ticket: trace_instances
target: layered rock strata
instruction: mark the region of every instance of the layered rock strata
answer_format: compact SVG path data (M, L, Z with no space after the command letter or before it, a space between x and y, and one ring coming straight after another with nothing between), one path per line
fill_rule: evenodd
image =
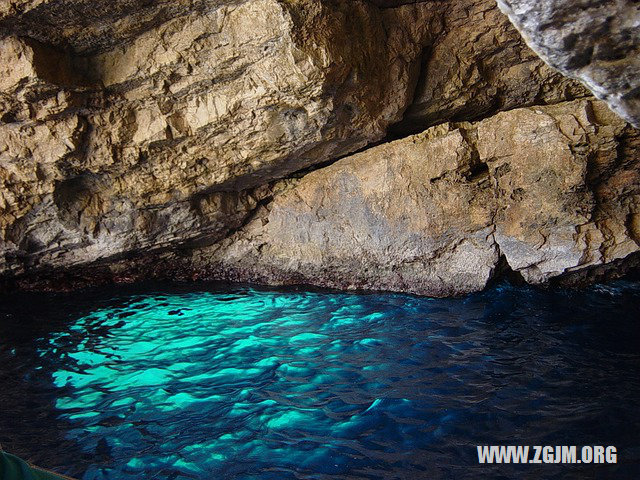
M268 284L304 283L341 288L393 290L440 296L482 289L496 272L502 258L529 283L540 283L571 271L624 258L640 249L640 132L628 127L601 102L583 100L551 106L511 110L476 123L444 124L413 136L373 148L279 186L281 192L246 226L218 246L196 252L193 267L213 268L213 276L245 281L257 279Z
M3 253L0 269L17 272L49 265L73 265L123 253L202 239L213 242L237 226L244 213L256 203L253 188L319 162L325 162L381 139L390 123L398 121L410 98L428 23L408 20L423 17L424 4L380 12L366 2L348 2L335 9L318 0L290 3L271 0L256 0L184 15L140 35L125 46L87 57L64 54L36 43L9 36L0 41L0 55L7 70L0 83L2 108L0 131L0 249Z
M589 90L544 64L529 48L492 0L431 1L243 0L154 1L134 6L129 0L11 0L0 5L0 277L11 283L75 272L134 279L143 277L220 278L276 284L306 283L343 288L384 289L436 295L456 294L483 288L505 264L534 284L571 272L622 261L637 250L637 132L589 98Z

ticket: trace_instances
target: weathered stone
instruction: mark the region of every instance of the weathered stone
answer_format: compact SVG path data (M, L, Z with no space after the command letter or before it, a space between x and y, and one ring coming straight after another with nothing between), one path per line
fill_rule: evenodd
M411 96L411 88L427 26L408 21L407 12L422 19L420 6L387 11L382 15L364 2L351 2L333 10L318 0L288 4L270 0L255 0L234 8L221 8L204 15L182 17L140 37L126 47L91 58L90 69L113 93L109 99L112 107L94 117L96 137L90 141L91 156L104 163L112 156L130 165L129 173L152 191L167 192L168 185L158 184L158 169L165 171L172 188L210 187L239 189L254 186L358 149L383 137L389 123L399 120ZM140 156L145 158L144 165L138 165Z
M441 122L481 119L501 111L525 106L557 103L591 95L589 91L578 82L565 77L545 64L536 54L527 47L519 33L497 7L494 0L461 0L453 2L436 3L442 10L441 23L435 25L432 31L434 39L424 52L421 74L412 103L400 124L394 126L393 131L415 133Z
M114 49L86 57L56 53L50 58L47 47L10 36L0 40L0 55L11 68L2 79L0 155L1 208L0 215L0 250L4 254L0 269L18 273L43 267L67 266L145 249L182 245L194 240L214 242L238 225L261 197L250 190L297 170L349 153L383 137L389 124L398 121L410 99L422 46L431 14L425 6L409 6L383 12L362 1L335 4L314 0L298 2L255 0L203 11L196 9L163 24ZM200 209L202 202L225 207Z
M640 205L640 165L637 148L638 132L628 127L602 103L583 101L541 108L521 109L499 114L477 125L477 147L480 158L486 161L497 188L498 206L494 222L496 226L495 238L509 265L531 283L543 282L566 271L614 261L637 251L640 238L627 227L628 218L632 218ZM631 149L621 150L625 144L635 144ZM617 163L626 167L618 169L612 166Z
M529 50L492 0L298 0L156 0L140 4L127 0L11 0L0 3L0 276L42 278L52 272L102 272L107 277L134 279L152 274L189 278L228 278L269 283L308 283L345 288L385 289L444 295L481 289L505 261L529 282L542 282L564 273L623 260L637 250L638 225L637 172L638 135L598 103L558 103L589 94L582 86L549 68ZM444 121L448 123L411 138L373 148L302 177L302 173L384 139L388 132L404 135ZM543 108L497 112L535 104L559 104ZM480 123L452 123L489 117Z
M640 4L634 0L550 0L542 2L535 0L498 0L498 4L520 31L527 42L543 59L566 75L579 79L599 98L605 100L614 111L633 124L640 128Z
M155 0L142 2L138 0L3 0L0 4L0 30L24 37L28 37L64 50L70 50L78 54L89 55L98 51L104 51L126 42L175 18L195 12L201 12L225 4L231 5L239 3L243 0Z
M270 283L308 283L343 288L384 289L444 295L483 288L498 260L498 249L485 238L491 237L492 187L486 180L479 185L462 181L471 168L471 151L461 132L443 127L403 140L383 145L340 161L329 167L311 173L276 197L265 217L260 216L227 242L213 257L233 279L252 279ZM207 265L211 261L205 257L202 261Z
M482 289L493 276L502 254L511 268L532 283L542 283L565 272L613 261L639 250L637 211L640 207L640 163L638 159L638 135L601 103L583 100L553 106L516 109L473 124L448 124L431 128L426 132L367 150L281 186L283 190L254 220L220 245L197 252L193 266L213 269L213 276L278 284L304 283L341 288L382 289L433 295L457 294ZM625 168L612 168L617 163Z

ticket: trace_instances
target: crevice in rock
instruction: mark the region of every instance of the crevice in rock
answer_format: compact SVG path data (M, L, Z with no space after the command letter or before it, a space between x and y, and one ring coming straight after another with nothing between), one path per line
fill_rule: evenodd
M402 113L401 118L387 127L386 134L383 141L388 142L406 137L424 130L430 127L422 128L418 127L415 131L410 130L403 130L397 127L406 123L407 116L414 105L417 101L417 95L422 89L427 77L428 60L432 54L433 46L436 40L433 38L430 44L423 46L416 67L415 78L411 87L411 97Z
M500 253L499 257L498 261L487 284L486 288L488 288L504 281L508 282L514 285L525 285L526 282L521 273L513 270L504 254ZM500 251L500 246L496 243L496 248Z
M9 112L5 112L1 117L0 115L0 123L3 123L7 124L12 123L17 123L16 112L12 111L7 111Z
M363 147L352 152L326 161L309 166L278 179L280 181L291 179L299 179L314 171L323 169L332 165L346 158L362 153L379 146L408 138L440 125L449 124L456 128L460 129L462 135L472 148L474 152L474 160L471 164L471 169L467 175L468 181L479 181L486 177L488 173L488 166L479 162L479 157L473 141L469 136L473 130L465 125L459 125L467 122L459 121L445 121L413 133L397 134L389 131L386 136L376 142L372 142ZM478 120L479 122L494 115L489 115Z
M483 162L476 162L471 164L470 170L465 174L465 178L470 182L479 182L488 178L490 173L489 174L489 169L487 164Z
M307 175L312 172L326 168L342 160L364 152L368 150L390 142L385 138L369 144L354 151L323 162L317 163L299 170L297 170L285 176L279 178L274 181L282 181L299 179Z
M98 86L90 77L90 71L86 68L86 64L78 61L78 57L71 52L29 37L19 37L33 52L33 57L32 64L38 78L50 83L59 87L76 88Z
M408 121L406 117L390 126L384 139L377 144L379 144L397 140L421 133L429 128L448 123L462 123L466 122L477 123L499 114L523 108L550 106L571 102L580 99L596 99L588 94L582 96L570 96L556 101L550 102L539 100L522 104L518 104L511 107L503 108L500 103L500 99L496 99L493 108L487 108L479 111L471 108L467 111L458 112L447 119L432 123L416 123L412 125Z

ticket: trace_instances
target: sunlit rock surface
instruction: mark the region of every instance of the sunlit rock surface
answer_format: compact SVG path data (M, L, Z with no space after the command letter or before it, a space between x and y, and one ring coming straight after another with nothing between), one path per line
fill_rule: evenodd
M507 265L532 282L543 282L564 273L627 258L637 248L637 133L598 103L568 103L591 95L583 85L558 73L534 54L492 0L429 1L239 0L156 1L12 0L0 4L0 281L30 285L32 280L76 272L93 282L96 270L116 279L138 279L152 275L185 278L220 277L272 283L307 283L353 288L381 288L443 295L480 289ZM308 211L294 202L296 190L309 202ZM548 105L542 114L520 108ZM631 78L621 59L620 79ZM313 203L330 196L328 207ZM265 248L255 235L269 239Z
M569 271L626 257L639 250L640 171L636 149L627 157L619 154L628 144L638 145L638 131L628 127L601 102L582 100L553 106L516 109L477 123L445 124L405 139L373 148L281 186L283 191L244 228L215 248L199 252L195 264L218 264L219 274L234 280L258 280L274 284L303 283L341 288L384 289L440 296L482 289L495 273L502 255L511 269L521 274L529 283L540 283Z

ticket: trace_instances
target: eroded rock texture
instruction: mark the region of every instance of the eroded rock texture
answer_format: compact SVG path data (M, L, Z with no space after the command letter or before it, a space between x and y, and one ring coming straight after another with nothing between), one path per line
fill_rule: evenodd
M393 127L395 132L416 133L430 126L447 121L458 120L480 119L504 110L525 106L556 103L590 95L587 89L580 84L565 77L541 61L539 57L524 44L520 35L507 18L495 7L495 3L484 0L462 0L442 3L441 21L432 32L436 35L435 39L426 49L420 76L413 101L400 124Z
M549 0L545 1L531 0L497 0L500 7L518 28L530 46L550 64L565 74L581 80L596 96L606 101L617 113L640 128L640 4L634 0Z
M342 288L386 289L432 295L451 295L483 288L497 269L501 257L529 283L541 283L565 272L626 257L640 248L640 164L637 157L639 136L637 130L629 128L602 103L584 100L552 106L516 109L477 123L444 124L407 138L367 150L279 187L283 190L251 223L218 246L198 252L195 265L217 265L218 274L234 280L256 279L274 284L305 283Z
M388 124L399 120L408 103L428 25L428 8L424 5L383 11L359 1L330 5L318 0L291 3L272 0L256 0L236 5L191 12L145 32L123 46L87 57L59 53L34 42L10 36L1 41L0 50L7 73L2 80L2 124L0 128L0 174L3 210L0 219L4 268L18 272L41 265L70 265L146 248L160 247L206 237L213 242L235 226L255 203L256 195L248 190L297 170L351 152L383 137Z
M561 274L627 258L637 248L637 134L625 123L588 98L588 89L550 68L532 52L493 0L297 0L191 0L135 2L128 0L11 0L0 3L0 277L10 282L73 271L100 272L117 277L227 278L268 283L307 283L344 288L386 289L443 295L479 290L506 264L532 283L544 282Z
M21 36L26 37L83 55L105 50L132 39L144 32L151 30L177 17L202 12L220 5L241 3L241 0L155 0L148 1L132 0L4 0L0 5L0 28Z

